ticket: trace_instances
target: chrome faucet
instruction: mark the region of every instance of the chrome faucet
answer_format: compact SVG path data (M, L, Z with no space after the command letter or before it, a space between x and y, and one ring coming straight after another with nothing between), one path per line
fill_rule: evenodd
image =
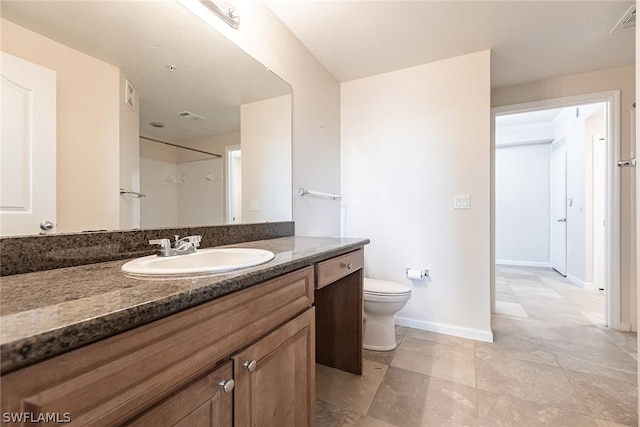
M202 237L198 235L181 238L175 234L173 248L169 239L163 239L149 240L149 244L160 245L160 249L156 252L157 256L167 257L187 254L196 253L201 241Z

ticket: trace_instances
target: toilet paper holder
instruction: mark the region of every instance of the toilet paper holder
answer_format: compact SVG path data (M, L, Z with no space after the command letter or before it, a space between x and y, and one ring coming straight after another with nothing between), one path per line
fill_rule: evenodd
M419 280L429 276L429 269L423 269L411 268L407 267L405 273L407 278L411 279L412 280Z

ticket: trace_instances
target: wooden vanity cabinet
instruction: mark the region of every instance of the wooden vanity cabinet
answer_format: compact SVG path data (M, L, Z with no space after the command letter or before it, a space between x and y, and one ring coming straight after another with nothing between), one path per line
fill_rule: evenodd
M148 324L4 375L0 380L2 413L68 414L71 426L157 425L230 425L229 413L245 414L235 425L248 425L243 419L258 419L262 425L284 425L271 420L307 420L298 425L313 425L313 418L310 413L315 405L315 361L313 349L313 309L314 267L307 267L158 320ZM236 365L249 356L256 360L256 369L249 377ZM227 395L218 383L230 379L232 369L240 383ZM294 416L270 413L267 405L274 405L280 411L294 411ZM248 395L253 400L248 404L243 401ZM230 410L230 401L239 410Z
M233 362L229 362L172 395L126 425L130 427L166 426L185 427L279 426L313 426L315 401L314 312L312 308L232 357Z
M62 417L68 416L71 426L251 426L313 426L315 406L315 361L357 374L362 374L362 284L363 249L358 250L309 266L105 339L3 375L0 380L1 413L58 414ZM3 416L2 425L32 425L28 423L6 423ZM233 390L228 383L234 381Z
M315 293L316 315L316 361L321 364L358 375L362 375L363 279L364 249L359 249L345 254L316 264L316 289Z

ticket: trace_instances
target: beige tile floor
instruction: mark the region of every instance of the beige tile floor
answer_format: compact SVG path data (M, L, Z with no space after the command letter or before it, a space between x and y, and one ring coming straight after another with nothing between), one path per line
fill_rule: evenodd
M496 267L496 313L491 317L495 343L481 342L402 327L396 327L398 348L391 352L364 352L364 375L356 376L317 364L317 399L316 422L317 427L342 426L383 427L450 426L637 426L637 355L636 334L613 331L603 327L604 295L602 291L578 289L552 270L539 268Z

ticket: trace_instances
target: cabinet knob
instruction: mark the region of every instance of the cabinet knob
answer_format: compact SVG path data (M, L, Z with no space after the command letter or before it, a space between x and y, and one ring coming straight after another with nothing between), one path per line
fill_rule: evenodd
M257 364L258 363L254 360L249 361L245 362L244 362L242 366L246 368L249 372L251 372L255 371Z
M221 389L226 393L230 393L234 389L235 383L233 379L231 379L227 381L222 381L218 384Z
M353 269L352 268L352 263L350 262L348 263L344 263L341 265L349 270Z

